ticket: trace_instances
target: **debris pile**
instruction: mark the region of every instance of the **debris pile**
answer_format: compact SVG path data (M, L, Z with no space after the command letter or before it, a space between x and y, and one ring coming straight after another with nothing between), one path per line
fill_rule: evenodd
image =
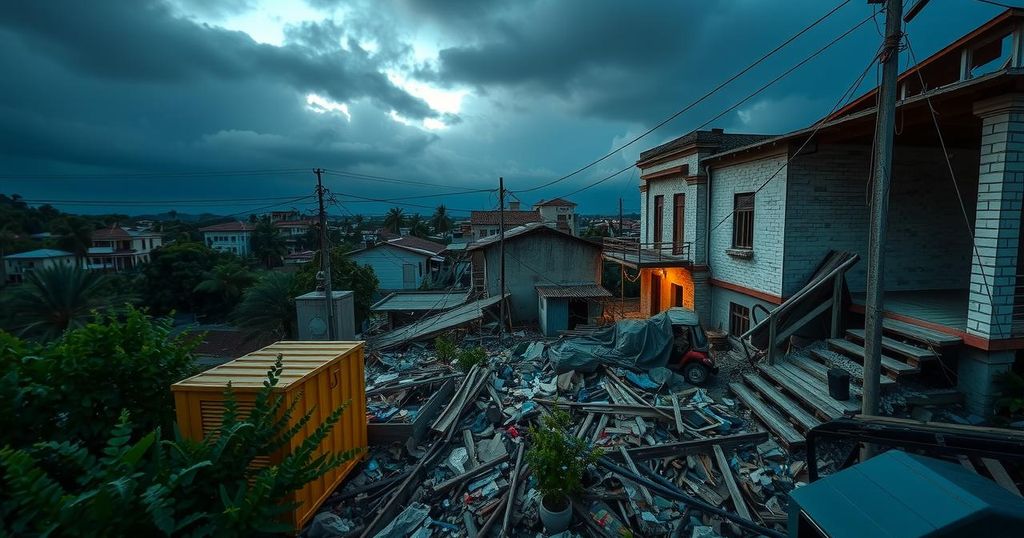
M569 371L556 375L541 341L525 341L510 349L488 343L488 363L463 372L440 362L426 346L415 346L405 353L371 354L367 360L368 419L372 447L356 472L321 507L321 512L304 532L309 537L342 536L546 536L539 517L540 493L524 456L530 445L530 429L541 416L557 408L571 413L571 434L602 450L603 456L584 474L584 493L573 501L573 525L558 536L780 536L785 523L786 493L804 479L804 462L795 460L745 416L734 401L691 386L666 368L642 372L602 365L590 373ZM393 428L375 437L374 429Z

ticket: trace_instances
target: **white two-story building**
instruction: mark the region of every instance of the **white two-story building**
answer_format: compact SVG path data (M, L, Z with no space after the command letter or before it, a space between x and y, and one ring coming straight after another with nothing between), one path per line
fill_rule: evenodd
M255 225L239 221L233 221L200 228L199 232L203 233L203 241L209 247L215 250L232 253L244 257L249 255L251 251L251 238Z
M140 265L149 261L151 252L162 245L162 234L146 228L136 227L125 227L115 224L110 227L97 230L92 234L92 246L88 251L87 267L91 269L102 270L120 271L133 269Z

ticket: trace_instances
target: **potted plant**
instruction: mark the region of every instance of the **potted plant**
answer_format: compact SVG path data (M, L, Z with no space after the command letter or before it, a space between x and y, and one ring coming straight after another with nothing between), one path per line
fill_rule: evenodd
M572 520L572 506L569 499L582 490L581 482L586 469L600 457L601 451L590 446L588 442L573 435L571 431L571 417L567 412L558 409L542 417L540 427L530 426L530 446L526 454L526 460L530 467L531 474L537 479L537 488L541 494L539 513L545 528L550 534L567 530Z

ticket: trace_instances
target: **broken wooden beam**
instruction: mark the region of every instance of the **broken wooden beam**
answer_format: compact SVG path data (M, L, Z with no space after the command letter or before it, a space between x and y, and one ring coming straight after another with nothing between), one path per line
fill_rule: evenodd
M705 450L712 446L731 447L739 445L763 443L770 437L767 431L748 433L722 436L703 439L673 442L656 445L633 448L627 450L629 457L635 461L643 461L658 458L680 456L692 451ZM610 459L622 461L620 453L612 451L604 455Z
M714 445L712 448L717 464L722 474L726 484L736 512L741 516L751 521L752 519L749 509L738 487L730 465L723 450L720 445Z

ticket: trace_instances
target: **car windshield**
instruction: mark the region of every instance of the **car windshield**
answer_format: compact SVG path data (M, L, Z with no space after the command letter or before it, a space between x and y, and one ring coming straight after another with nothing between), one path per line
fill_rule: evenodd
M706 346L707 342L706 334L705 333L701 326L697 325L692 327L693 339L694 347L700 349Z

